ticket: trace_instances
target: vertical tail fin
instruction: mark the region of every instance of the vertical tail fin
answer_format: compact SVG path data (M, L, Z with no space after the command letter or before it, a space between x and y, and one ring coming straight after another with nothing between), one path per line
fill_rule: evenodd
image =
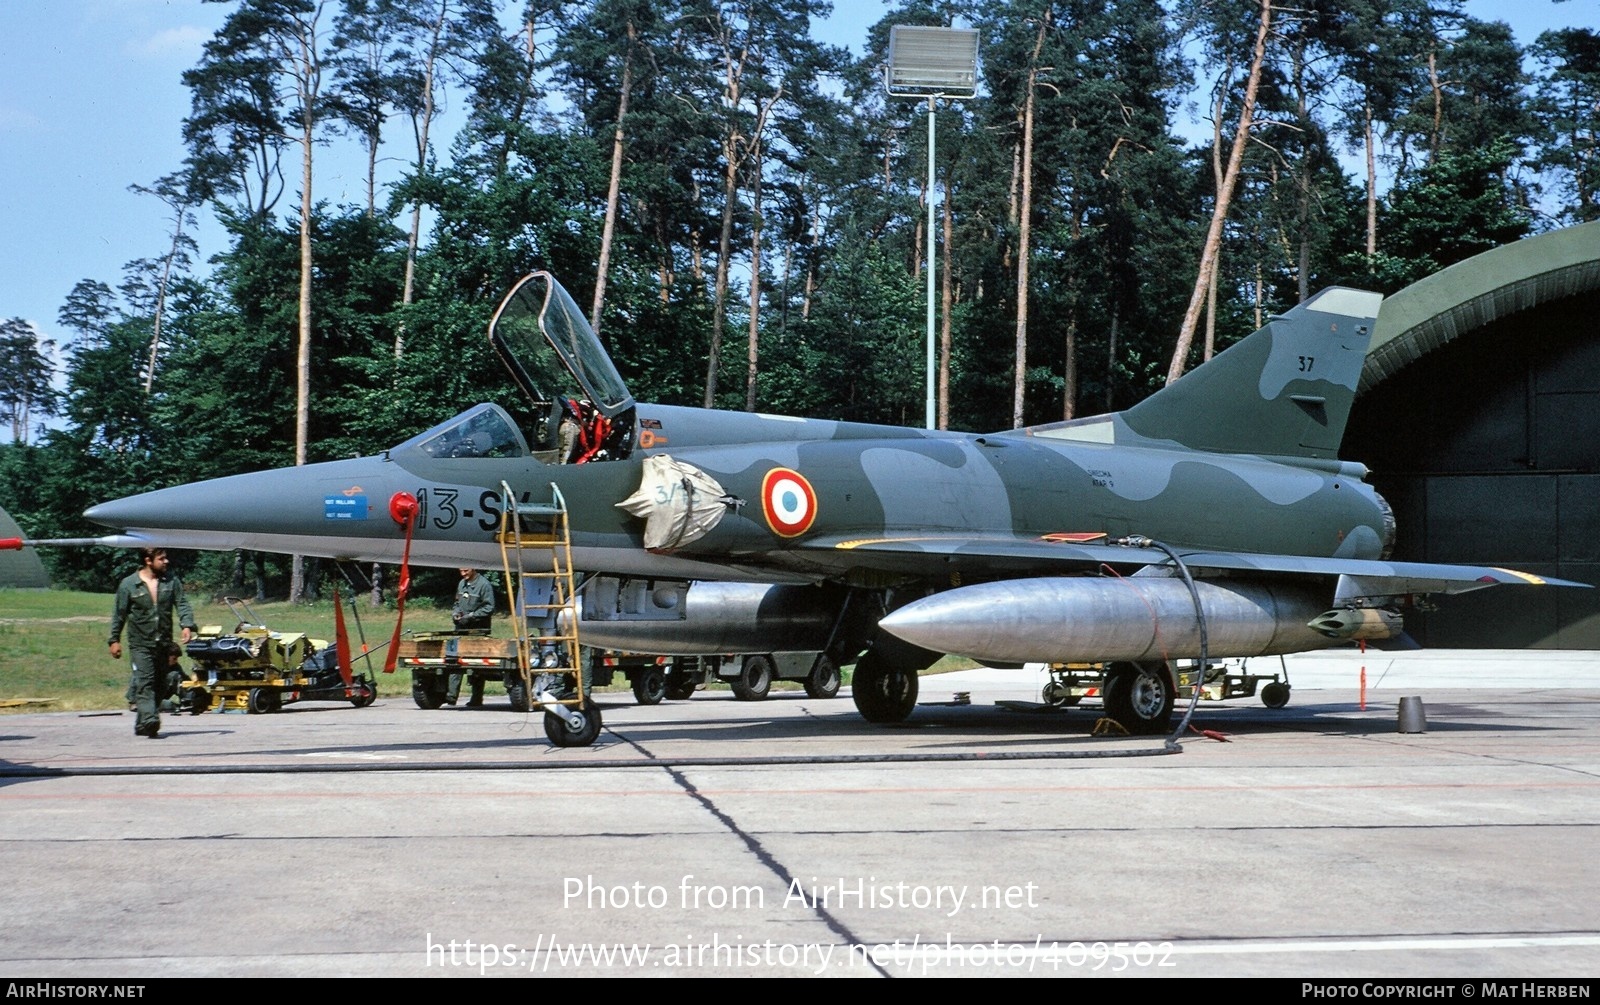
M1144 438L1175 442L1195 450L1336 459L1382 298L1378 293L1332 286L1304 302L1120 415L1130 430Z

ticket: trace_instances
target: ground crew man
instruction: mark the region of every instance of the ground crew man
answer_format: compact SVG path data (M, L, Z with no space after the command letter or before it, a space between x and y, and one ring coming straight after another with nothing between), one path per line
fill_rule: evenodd
M474 568L460 568L460 579L451 616L457 629L489 629L495 605L492 586ZM471 695L467 707L481 707L484 683L481 676L471 675ZM447 704L456 705L464 674L451 673L448 681Z
M172 618L175 610L182 630L182 640L186 645L196 629L194 614L185 594L181 580L169 571L169 559L164 549L140 549L141 568L122 580L116 591L108 643L111 657L119 660L122 655L121 634L127 626L129 656L132 666L133 700L136 707L135 734L151 738L159 738L161 681L167 670L169 648L172 644Z

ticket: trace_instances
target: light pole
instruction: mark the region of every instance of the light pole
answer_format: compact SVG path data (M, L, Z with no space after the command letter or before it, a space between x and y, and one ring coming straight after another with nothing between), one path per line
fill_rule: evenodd
M885 90L891 97L927 98L928 107L927 213L926 428L935 429L935 228L934 207L935 155L935 99L942 97L954 100L970 99L976 96L978 44L978 30L922 26L896 25L891 27Z

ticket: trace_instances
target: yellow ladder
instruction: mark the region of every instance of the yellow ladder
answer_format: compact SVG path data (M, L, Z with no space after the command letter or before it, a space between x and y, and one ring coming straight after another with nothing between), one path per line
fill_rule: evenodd
M541 704L534 690L534 678L540 673L570 673L574 687L572 696L560 700L562 705L581 706L585 696L579 646L575 578L573 574L568 511L559 487L552 482L550 502L521 502L507 482L501 482L501 526L497 537L500 545L520 675L532 708ZM541 666L541 656L554 653L556 667Z

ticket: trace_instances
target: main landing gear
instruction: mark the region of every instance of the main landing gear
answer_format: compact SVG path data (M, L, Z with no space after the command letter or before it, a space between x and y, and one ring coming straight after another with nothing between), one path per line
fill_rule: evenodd
M880 635L856 663L852 679L852 696L858 710L867 721L880 724L902 722L909 716L917 703L919 684L918 672L934 663L941 655L884 635Z
M1155 662L1117 662L1106 667L1103 697L1105 715L1123 726L1129 733L1139 735L1161 734L1168 730L1175 701L1176 688L1172 672L1166 664Z

